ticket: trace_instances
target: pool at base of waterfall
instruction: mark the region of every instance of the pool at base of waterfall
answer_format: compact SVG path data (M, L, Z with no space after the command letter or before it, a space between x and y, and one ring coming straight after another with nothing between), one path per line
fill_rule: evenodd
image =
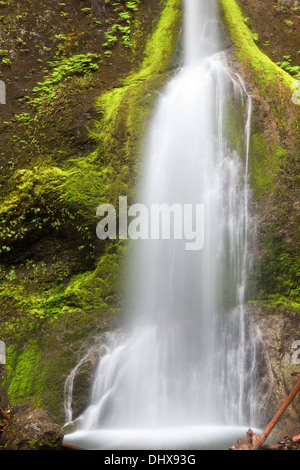
M249 428L237 426L194 426L188 427L153 429L106 429L90 431L77 431L64 437L64 444L75 446L87 450L228 450L232 445L236 444L238 439L244 439ZM252 430L260 436L261 430L254 429Z

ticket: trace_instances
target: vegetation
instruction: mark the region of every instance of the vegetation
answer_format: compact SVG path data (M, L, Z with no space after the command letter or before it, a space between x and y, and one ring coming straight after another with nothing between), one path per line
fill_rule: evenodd
M277 65L281 68L286 71L293 76L298 80L300 79L300 66L293 66L291 63L291 56L289 55L287 55L283 57L283 61L282 62L278 62Z
M172 59L177 43L177 34L180 17L180 0L168 0L161 9L161 16L143 51L143 60L119 81L119 86L99 92L93 107L94 119L89 121L84 139L89 143L82 152L80 145L74 145L72 138L65 138L78 114L78 100L92 90L94 97L105 58L105 43L103 57L93 52L66 55L61 47L53 60L48 61L43 77L33 88L31 96L22 97L23 109L5 124L14 130L18 158L11 161L9 183L5 188L0 206L0 228L2 235L2 277L0 281L0 296L6 310L1 315L1 332L8 346L7 374L3 385L13 405L28 403L36 407L46 407L59 418L63 418L62 395L65 376L75 365L85 338L103 328L107 330L122 302L119 286L122 275L122 262L127 246L125 241L102 242L96 238L96 209L103 202L117 205L119 195L128 195L129 201L133 198L141 163L140 150L148 119L155 103L156 91L163 86L172 67ZM118 25L130 22L130 48L141 51L140 41L145 41L138 17L121 14L116 3ZM124 39L125 31L113 28L112 18L108 18L109 30L105 35L107 40L112 31L121 34L124 50L129 46ZM126 2L126 11L137 14L139 1ZM111 49L111 61L121 51L115 45ZM67 36L61 34L54 37L60 44L66 41ZM25 151L34 158L31 164L24 157ZM89 10L85 9L84 14L89 16ZM73 347L79 352L74 354Z
M126 241L101 242L96 237L96 209L101 203L108 202L117 206L119 195L127 195L129 204L133 201L142 164L140 148L157 96L176 65L176 48L180 32L181 1L177 0L156 1L149 18L142 14L145 3L139 0L119 1L106 1L107 18L100 18L92 4L86 0L81 1L75 16L64 2L55 4L57 24L51 23L48 9L44 21L38 17L48 35L43 36L37 26L38 35L30 35L28 18L32 11L41 11L40 0L16 2L14 16L9 9L12 1L0 2L0 9L8 12L0 21L6 33L0 51L0 67L8 84L14 89L15 105L1 122L2 142L0 167L5 179L1 179L0 220L0 297L3 307L0 313L1 337L8 345L6 375L1 382L14 406L27 404L48 408L58 419L63 420L62 396L64 380L80 356L88 338L109 328L124 299L120 290L124 257L128 249ZM250 169L254 198L266 220L260 240L262 248L259 261L254 268L251 300L270 307L271 313L285 307L299 312L299 287L300 267L297 249L299 245L298 220L290 215L298 190L296 138L300 129L295 105L290 113L293 82L299 77L299 69L293 65L288 52L277 65L258 49L259 34L250 30L248 21L234 0L220 0L229 32L236 47L236 53L253 83L270 108L277 126L269 133L264 130L257 115L253 121ZM228 124L228 135L235 144L239 139L238 131ZM282 142L289 128L289 145ZM21 87L28 89L25 96L19 96ZM8 27L17 33L9 38ZM25 61L29 64L22 76ZM20 29L20 21L27 27Z
M50 103L54 101L57 93L59 90L61 93L61 87L55 86L56 85L64 83L73 75L85 75L98 70L98 66L94 61L99 59L100 55L91 53L81 54L73 56L69 58L63 58L59 60L55 60L54 62L48 62L48 66L52 69L51 73L46 77L42 83L38 83L38 86L33 89L33 91L35 98L29 100L29 102L34 108L46 106Z
M225 20L232 40L235 46L235 53L246 69L249 80L259 92L265 120L268 112L276 123L271 130L265 127L264 120L261 120L259 106L255 106L252 124L250 174L257 214L260 219L259 233L260 255L254 267L249 297L262 305L269 305L272 311L275 304L300 313L299 294L300 269L299 250L299 220L297 212L289 209L297 206L299 176L299 137L300 113L299 106L292 101L295 81L299 76L298 67L292 67L290 55L283 57L283 61L276 64L260 50L256 43L258 38L249 28L249 23L235 0L220 0Z
M252 33L249 28L240 8L235 0L220 0L223 10L225 19L231 38L235 45L236 49L236 56L240 59L247 65L249 73L251 68L253 75L254 83L258 84L261 91L271 100L278 96L278 93L282 86L286 87L292 93L292 85L294 81L292 77L283 70L279 68L276 64L257 47L256 42L259 39L257 33ZM273 111L276 111L275 106Z

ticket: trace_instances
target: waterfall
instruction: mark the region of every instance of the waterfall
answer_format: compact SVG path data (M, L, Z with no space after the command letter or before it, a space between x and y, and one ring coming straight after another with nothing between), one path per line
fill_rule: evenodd
M169 82L160 98L150 126L145 153L145 165L138 202L150 207L161 203L173 208L202 205L204 209L203 228L204 245L186 250L186 240L180 237L137 240L132 242L128 313L127 327L111 337L107 354L100 361L92 391L90 405L81 417L80 429L73 437L96 433L98 448L107 445L107 437L120 430L125 441L135 430L135 446L142 435L147 439L166 429L175 442L174 430L183 428L191 443L195 437L198 446L204 428L206 437L213 428L216 436L225 427L255 426L255 345L252 340L250 320L246 316L244 306L249 265L249 237L252 222L249 213L248 161L251 118L251 99L241 78L228 69L219 37L217 2L212 0L185 0L184 41L184 55L183 66ZM236 128L237 137L230 142L229 136L231 127ZM118 437L114 445L121 445ZM154 233L158 229L153 221Z

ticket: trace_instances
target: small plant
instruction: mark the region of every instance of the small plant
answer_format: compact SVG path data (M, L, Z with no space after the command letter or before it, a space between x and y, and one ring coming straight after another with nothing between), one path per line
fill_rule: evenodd
M67 37L63 34L57 34L53 36L53 39L61 40L62 41L67 40Z
M123 45L127 48L130 48L132 45L130 39L131 30L130 26L134 16L134 12L138 11L138 7L141 0L127 0L125 4L126 10L123 4L120 8L120 2L115 2L113 3L108 0L105 0L106 3L111 3L114 7L114 12L118 12L119 21L113 18L106 18L105 23L110 26L109 30L105 34L106 40L103 45L104 48L112 48L118 41L119 37L121 37ZM108 57L108 54L105 55Z
M242 15L242 20L246 26L250 27L250 23L249 18L244 15Z
M294 24L294 22L290 20L286 19L283 21L289 26L293 26Z
M138 10L138 6L137 5L141 2L138 0L134 0L136 1L130 1L126 2L126 8L129 10L136 11Z
M100 56L98 54L90 53L85 54L79 54L72 57L47 63L52 71L46 77L43 82L39 82L32 92L37 96L29 102L34 106L41 106L46 97L51 100L55 98L57 90L55 86L65 81L72 76L77 75L87 75L98 70L98 66L95 62L95 60L99 60Z
M106 31L105 34L106 41L103 45L103 47L110 47L114 45L118 40L117 36L111 31Z
M127 11L123 12L120 12L119 15L120 19L126 22L126 23L130 24L130 20L131 16L129 12Z
M300 66L293 66L291 63L291 55L286 55L282 58L285 59L281 62L278 62L277 65L284 70L289 73L297 79L300 79Z

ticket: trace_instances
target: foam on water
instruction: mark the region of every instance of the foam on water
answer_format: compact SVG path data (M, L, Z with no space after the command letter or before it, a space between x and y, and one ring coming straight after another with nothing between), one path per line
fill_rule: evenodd
M247 428L231 426L199 426L197 427L169 428L170 429L148 429L142 430L138 429L124 430L120 429L110 430L86 431L79 431L71 435L66 436L65 443L81 448L92 450L174 450L178 449L183 450L227 450L234 444L236 444L238 438L246 438ZM254 432L260 432L255 429Z

